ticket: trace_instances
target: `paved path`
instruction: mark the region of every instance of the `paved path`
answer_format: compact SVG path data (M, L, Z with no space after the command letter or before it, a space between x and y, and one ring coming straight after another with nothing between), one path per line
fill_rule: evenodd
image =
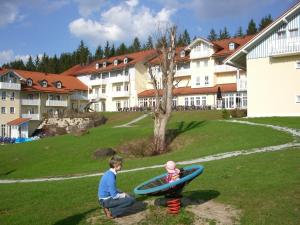
M133 126L131 125L147 117L148 115L149 114L144 114L139 117L125 124L114 126L114 128L129 127Z
M300 147L300 142L295 141L288 143L280 145L263 147L261 148L255 148L246 150L242 150L229 152L217 154L207 156L196 159L178 162L176 163L179 165L186 165L211 161L219 160L234 157L259 153L267 152L271 152L285 150L289 148ZM104 173L94 173L92 174L83 175L64 177L43 178L25 179L20 179L0 180L0 184L24 183L43 182L69 180L101 176ZM300 132L297 130L285 127L277 126L266 124L261 124L245 121L229 120L225 122L238 123L250 125L269 127L274 129L292 134L294 136L300 137ZM126 173L151 169L164 167L164 165L152 165L154 166L143 167L126 170L121 171L121 173ZM295 150L299 150L299 148L295 148Z

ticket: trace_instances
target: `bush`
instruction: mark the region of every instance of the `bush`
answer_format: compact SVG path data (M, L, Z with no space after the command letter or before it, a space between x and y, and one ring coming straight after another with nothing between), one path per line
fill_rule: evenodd
M230 112L228 110L224 109L222 111L222 118L225 119L229 119L230 117Z
M148 139L135 140L124 144L119 147L118 146L118 151L121 153L131 156L138 157L151 156L159 154L155 151L154 150L154 146L152 138L150 138Z
M99 148L98 150L97 148L93 154L93 158L95 159L99 159L104 158L115 155L116 153L116 151L114 149L110 148Z
M247 110L243 109L233 109L235 110L231 110L230 113L231 117L234 118L239 118L246 117L247 115Z

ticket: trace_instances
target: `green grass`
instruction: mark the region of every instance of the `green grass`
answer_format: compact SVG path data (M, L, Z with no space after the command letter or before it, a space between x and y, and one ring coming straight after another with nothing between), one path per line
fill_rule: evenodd
M0 146L0 178L4 179L13 178L31 178L68 175L81 174L104 171L107 165L107 160L94 160L93 153L97 148L110 147L114 148L126 142L151 136L153 131L153 125L152 118L149 117L137 123L136 126L129 128L111 128L116 124L122 124L142 114L140 113L106 113L109 119L108 124L90 130L90 134L79 137L68 135L43 139L39 141L28 143L3 146ZM191 112L175 112L170 120L169 127L175 129L183 122L184 126L183 132L179 135L171 145L174 150L166 154L158 156L141 158L137 160L133 158L126 158L126 165L128 169L132 168L157 164L161 164L171 158L176 161L186 160L223 152L282 144L293 140L291 136L288 134L273 130L269 128L251 126L240 124L233 124L216 120L221 117L220 111L206 111L200 112L195 111Z
M201 176L187 186L183 195L196 199L212 200L231 205L242 210L241 224L248 225L269 225L295 225L300 223L300 149L291 149L280 152L274 152L257 154L204 163L205 171ZM0 185L0 224L7 225L61 224L88 224L88 218L101 215L96 220L96 224L114 224L106 220L98 206L96 196L99 177L86 179L55 182ZM125 191L132 191L135 186L148 179L163 172L163 169L155 169L118 175L118 186ZM173 225L178 224L178 221L173 221L154 213L150 215L149 221L166 221ZM184 213L180 218L183 225L189 220Z
M300 129L300 118L298 117L268 117L264 118L247 118L246 120L253 122L259 123L270 124L274 125L283 126L296 129Z

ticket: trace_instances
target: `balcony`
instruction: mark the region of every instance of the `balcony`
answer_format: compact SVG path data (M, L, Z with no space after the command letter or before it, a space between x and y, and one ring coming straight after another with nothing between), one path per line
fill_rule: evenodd
M224 65L215 65L215 73L231 72L237 71L237 67L236 69L235 67L223 64Z
M237 91L247 91L247 80L245 79L237 79Z
M129 76L116 76L114 77L110 77L109 81L112 83L118 83L129 82Z
M0 82L0 89L15 90L21 90L21 85L17 83L16 83Z
M201 58L208 58L213 54L211 53L213 52L209 51L205 50L207 51L199 51L195 52L197 51L192 51L190 55L191 60L192 59Z
M191 70L189 69L179 69L181 70L177 70L175 74L176 77L185 76L191 76Z
M70 96L71 100L77 100L88 101L88 97L87 94L74 93Z
M112 92L112 96L113 98L124 97L129 97L129 91L115 91L117 92Z
M103 79L99 78L95 79L91 80L93 79L90 80L90 85L94 85L92 86L99 85L106 85L108 82L108 78Z
M299 54L300 52L300 37L296 37L294 38L286 38L279 40L278 40L271 42L270 49L270 56L273 57L279 57L283 56Z
M67 107L68 105L68 101L64 100L47 100L46 102L46 106L55 107Z
M40 115L38 114L22 114L21 117L23 118L27 118L33 120L40 120Z
M40 99L21 99L21 105L25 105L36 106L40 105Z
M106 94L104 93L101 93L97 94L89 94L88 97L89 100L98 101L100 101L100 99L106 99Z

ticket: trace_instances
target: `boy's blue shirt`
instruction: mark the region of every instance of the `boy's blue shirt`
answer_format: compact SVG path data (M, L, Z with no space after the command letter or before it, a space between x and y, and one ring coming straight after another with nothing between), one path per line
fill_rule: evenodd
M98 198L107 198L111 197L114 198L118 198L118 193L119 193L116 187L116 175L111 169L107 171L106 171L102 177L99 183L98 192Z

